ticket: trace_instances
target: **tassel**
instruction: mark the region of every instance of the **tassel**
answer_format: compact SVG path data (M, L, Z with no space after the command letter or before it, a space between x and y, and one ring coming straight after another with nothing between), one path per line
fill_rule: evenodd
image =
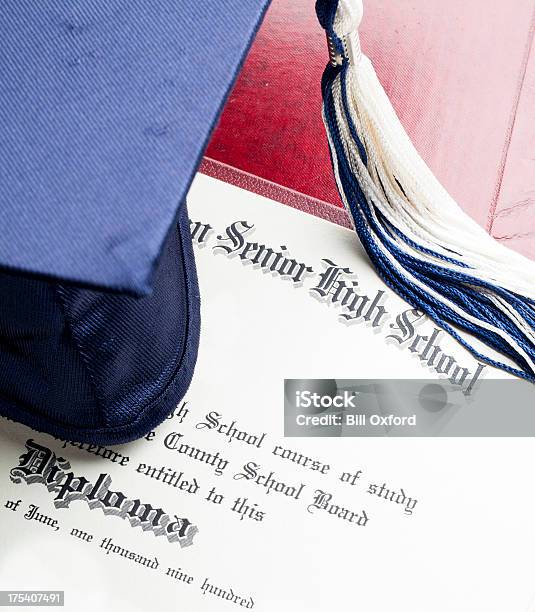
M362 244L383 281L412 306L423 312L481 361L535 383L535 263L498 243L462 210L441 185L414 148L379 81L370 60L361 52L357 30L362 17L362 0L317 0L316 9L319 20L327 35L330 59L322 80L323 112L334 173L341 198ZM500 361L487 347L508 358L516 367Z

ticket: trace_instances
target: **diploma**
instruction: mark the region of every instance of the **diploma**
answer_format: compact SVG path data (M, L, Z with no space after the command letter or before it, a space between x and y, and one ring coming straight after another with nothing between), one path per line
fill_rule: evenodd
M3 589L64 591L65 609L76 611L174 609L196 612L252 610L264 612L395 611L406 612L525 612L534 594L531 563L535 540L533 523L532 442L529 438L373 437L345 435L363 421L328 419L329 435L285 436L285 381L317 380L319 387L306 395L298 384L286 388L299 393L301 407L322 414L321 396L330 395L329 414L338 415L360 405L365 415L381 415L379 426L386 430L396 425L388 410L407 416L387 385L381 394L354 380L417 379L448 385L460 402L477 396L479 385L492 376L507 383L508 375L486 367L387 288L375 274L351 231L207 176L197 175L190 194L189 210L202 299L202 329L198 363L189 392L163 424L139 441L111 448L55 438L0 418L0 581ZM438 428L439 417L429 409L430 432Z

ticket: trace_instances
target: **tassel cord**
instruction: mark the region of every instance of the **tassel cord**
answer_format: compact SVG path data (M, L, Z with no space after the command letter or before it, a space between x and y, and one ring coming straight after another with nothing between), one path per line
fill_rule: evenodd
M367 252L383 278L392 289L401 295L415 308L420 308L439 325L444 328L474 354L484 361L530 380L534 379L533 375L514 368L483 355L468 343L445 322L445 317L467 331L480 335L483 330L487 344L511 358L523 368L533 360L533 346L525 332L533 322L533 317L518 297L507 290L492 285L475 277L442 267L401 251L393 239L380 226L376 215L372 213L358 182L354 179L343 142L335 143L330 137L331 153L338 177L343 192L357 231ZM448 287L445 292L441 279L458 283L470 283L493 291L516 306L521 316L527 319L522 335L515 338L519 354L509 346L507 335L512 332L507 313L494 314L488 307L493 302L468 287L463 287L465 294L454 287ZM446 293L443 297L455 299L477 315L486 318L487 326L468 312L460 314L446 304L436 304L434 296L428 296L425 290L406 279L401 272L392 270L389 259L377 245L376 235L382 237L383 246L418 281L423 281L429 288ZM338 73L325 88L324 115L330 136L335 135L340 138L332 88L335 78L342 76L343 71L350 69L345 62ZM414 249L438 259L452 263L466 269L466 264L425 247L418 248L408 237L405 242ZM351 114L346 111L349 130L363 163L369 161L366 151L358 136ZM520 318L509 310L509 315L517 323ZM371 227L362 221L361 210ZM395 233L399 239L401 233L398 229ZM345 99L345 105L348 105L346 92ZM354 199L358 204L359 210L355 205ZM348 190L345 183L351 185ZM466 314L471 321L465 319Z
M535 296L534 291L532 264L525 258L501 245L491 238L488 234L463 212L431 174L415 150L410 140L402 129L392 107L385 108L388 99L382 90L381 111L381 121L374 117L371 125L372 129L363 127L361 131L370 142L372 132L376 136L385 132L380 139L381 159L379 163L371 145L368 154L373 159L372 170L384 168L384 164L388 163L390 170L389 176L383 172L382 181L386 183L399 172L395 180L402 184L405 195L412 188L408 197L410 201L409 210L402 201L402 207L398 199L396 209L404 208L398 218L408 215L411 219L415 213L428 225L432 222L434 238L439 240L445 244L457 246L457 250L483 270L490 271L501 276L492 280L507 284L513 282L520 283L521 292ZM344 113L355 121L362 95L359 90L367 84L358 85L359 78L368 71L374 71L368 59L364 57L361 67L348 66L342 79L342 87L351 86L353 99L349 103L346 95ZM404 166L399 168L399 161L391 155L394 149L403 151ZM392 139L401 134L403 136L395 146L386 140L388 135ZM389 116L397 122L397 127L386 128ZM365 109L362 122L368 124L371 120ZM379 112L368 99L361 103ZM421 203L430 201L436 199L435 207L428 203L424 207ZM377 84L376 89L381 88L374 73ZM360 173L358 178L367 178ZM413 175L418 174L419 182ZM372 86L368 84L370 91Z
M513 279L517 280L523 276L523 270L518 270L516 266L514 272L509 268L505 274L488 263L488 253L476 255L468 251L467 245L474 243L474 232L459 234L457 224L451 222L447 230L440 230L434 225L433 248L427 247L434 252L434 256L449 262L454 266L463 268L477 266L479 274L491 283L496 284L502 283L506 285ZM399 233L405 233L407 229L406 217L412 218L413 211L406 209L406 199L398 198L391 204L391 208L385 209L381 196L376 185L371 180L366 167L361 160L357 160L356 174L366 190L375 195L374 200L379 209L389 220L394 225L404 226L402 231L398 228ZM355 112L347 97L346 80L341 73L341 97L343 105L343 109L337 109L338 125L345 127L341 115L346 116L348 124L354 124L355 118ZM450 255L452 250L461 253L464 245L465 258L469 253L471 261L470 265L451 257L444 259L446 249L442 248L440 253L435 249L439 246L437 240L444 244L448 244ZM533 292L534 286L532 279L521 282L520 293ZM489 243L494 247L497 243L485 233L485 244ZM379 180L384 192L388 177L381 177ZM413 242L422 238L422 232L415 234ZM352 73L350 67L346 65L344 72ZM453 226L459 235L453 240L455 236L452 232ZM347 135L342 135L342 141L348 143ZM394 196L390 193L386 196L387 202ZM397 211L397 217L392 218L392 211ZM356 128L352 127L352 138L356 132ZM352 158L351 151L346 149L346 153ZM373 152L368 152L369 158L373 158ZM470 220L479 230L483 231L479 226ZM375 169L377 165L367 163ZM429 239L425 236L424 240L429 244ZM527 296L525 297L533 303L533 299ZM415 230L414 225L408 230Z

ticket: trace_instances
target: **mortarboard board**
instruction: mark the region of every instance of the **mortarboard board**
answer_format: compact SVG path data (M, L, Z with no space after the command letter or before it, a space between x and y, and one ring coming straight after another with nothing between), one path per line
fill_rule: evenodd
M183 203L211 130L263 14L267 0L209 0L199 3L176 0L101 0L47 3L6 1L0 26L0 212L2 235L0 242L0 413L62 438L100 443L120 443L143 435L166 417L186 391L193 372L199 336L199 299L186 207Z

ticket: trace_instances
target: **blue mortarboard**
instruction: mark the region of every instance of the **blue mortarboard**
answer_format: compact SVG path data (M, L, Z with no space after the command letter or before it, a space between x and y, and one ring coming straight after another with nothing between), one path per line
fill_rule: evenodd
M179 0L101 0L65 2L9 1L3 3L0 25L0 213L2 236L0 240L0 410L5 416L65 438L102 443L120 442L139 437L163 420L188 388L195 362L199 331L199 297L184 199L219 111L262 16L267 0L206 0L202 3Z

